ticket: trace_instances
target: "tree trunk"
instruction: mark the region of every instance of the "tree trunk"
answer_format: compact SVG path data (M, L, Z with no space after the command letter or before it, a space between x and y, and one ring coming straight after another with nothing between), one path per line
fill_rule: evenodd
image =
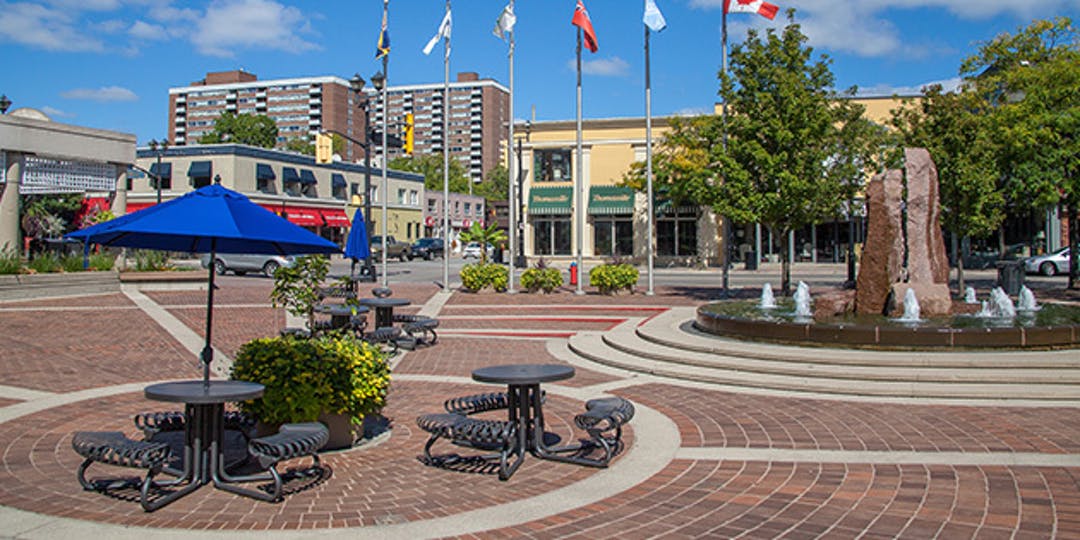
M1068 245L1070 248L1070 261L1067 288L1072 289L1080 288L1080 260L1080 252L1077 248L1078 243L1080 243L1080 216L1077 215L1078 211L1078 205L1076 200L1072 200L1068 206L1068 215L1069 224Z
M999 260L1004 260L1006 256L1005 229L1003 225L999 227L998 236Z
M958 294L962 296L965 292L966 286L965 288L964 271L963 258L958 256L956 259L957 270L957 274Z
M791 296L791 292L790 265L791 261L789 256L792 248L792 241L787 230L782 230L780 235L784 240L785 247L781 251L782 272L781 281L781 291L783 296Z

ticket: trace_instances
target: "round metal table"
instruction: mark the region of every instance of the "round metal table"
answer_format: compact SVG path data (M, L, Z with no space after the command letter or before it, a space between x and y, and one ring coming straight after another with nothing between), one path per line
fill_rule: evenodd
M410 305L410 301L403 298L381 297L368 297L359 299L358 303L363 306L374 308L375 313L374 329L393 326L393 308Z
M314 311L319 314L330 315L331 319L331 327L335 329L342 328L349 326L353 316L365 314L370 311L368 307L364 306L356 306L348 304L319 304L314 307Z

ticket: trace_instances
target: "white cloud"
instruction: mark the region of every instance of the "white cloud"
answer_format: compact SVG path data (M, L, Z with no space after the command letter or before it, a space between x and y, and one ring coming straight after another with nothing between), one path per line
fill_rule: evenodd
M0 41L8 41L32 47L55 51L103 51L104 47L101 41L80 32L78 22L66 11L50 9L45 6L25 3L0 4Z
M169 35L165 27L145 22L141 20L136 20L128 30L129 35L140 40L158 40L167 39Z
M76 116L74 113L69 113L53 107L49 106L43 106L40 110L48 116L52 118L72 118Z
M914 57L923 57L939 51L935 45L908 43L897 28L887 19L887 12L928 8L941 9L963 19L983 19L1001 15L1012 15L1022 19L1054 15L1080 7L1080 0L1042 0L1038 2L1018 2L1014 0L863 0L838 4L836 0L772 0L782 8L774 22L755 15L734 15L729 21L729 28L745 31L746 26L781 28L787 22L782 10L789 8L796 8L796 19L812 46L838 52L846 52L866 57L881 57L898 54ZM702 9L721 9L725 0L690 0L691 7Z
M120 0L48 0L48 3L60 9L71 10L96 11L109 11L117 9L121 6Z
M62 93L61 96L68 99L88 100L101 102L124 101L134 101L139 98L134 92L126 88L115 86L108 86L95 89L79 88L70 90Z
M590 75L619 77L626 76L629 72L629 64L624 60L616 56L616 57L587 60L583 59L582 64L582 73ZM576 60L571 60L566 64L571 71L576 70Z
M192 40L200 52L214 56L232 57L237 48L262 48L296 52L317 49L318 46L301 38L298 34L310 31L310 25L299 9L283 5L271 0L216 0L208 8L204 17L200 19Z
M958 76L950 79L931 81L912 86L895 86L887 84L879 84L868 87L860 87L858 91L858 95L863 97L876 96L886 96L897 95L904 96L917 95L921 94L923 88L934 84L940 84L945 92L952 91L957 89L962 81Z

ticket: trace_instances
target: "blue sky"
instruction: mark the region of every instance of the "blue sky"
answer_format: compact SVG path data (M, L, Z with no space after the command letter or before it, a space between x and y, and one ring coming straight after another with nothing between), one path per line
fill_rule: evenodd
M372 56L381 18L382 0L193 0L47 0L34 2L0 1L0 90L18 107L41 109L58 121L137 134L140 143L166 135L168 88L200 80L206 72L243 68L263 79L332 75L348 78L356 71L367 78L381 67ZM829 54L839 89L856 84L864 94L911 93L926 83L954 81L961 59L1002 31L1012 32L1038 18L1080 15L1080 0L847 0L773 0L783 10L792 6L816 53ZM655 115L709 111L715 99L721 55L721 0L656 0L668 22L668 29L652 38L653 110ZM573 0L517 0L516 117L546 120L573 119L575 111ZM586 0L598 37L599 53L585 53L584 114L586 118L643 116L642 0ZM391 50L390 84L441 83L443 73L441 46L429 57L420 52L443 18L444 0L390 0ZM507 84L506 46L491 31L506 0L455 0L451 72L474 71ZM758 15L734 14L729 17L729 42L742 41L747 28L783 27L783 13L772 22Z

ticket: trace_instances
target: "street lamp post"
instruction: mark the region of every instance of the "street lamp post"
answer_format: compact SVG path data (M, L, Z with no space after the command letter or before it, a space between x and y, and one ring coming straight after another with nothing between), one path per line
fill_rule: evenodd
M386 89L386 70L388 66L388 55L383 55L383 71L377 73L371 77L371 81L376 90L381 94L381 108L383 123L381 136L382 148L382 196L381 200L382 212L382 219L381 238L382 244L381 253L382 275L382 287L388 287L387 245L388 227L388 210L387 206L389 195L387 169L388 162L387 143L388 113Z
M5 95L0 95L0 114L5 114L12 103L10 99Z
M159 142L157 140L151 139L149 145L152 151L155 152L157 160L156 161L157 164L155 177L156 195L156 201L159 205L162 201L162 193L161 195L162 183L161 173L162 165L162 154L168 149L168 140L164 139Z
M366 80L356 73L350 82L352 90L356 93L359 107L364 112L363 133L363 141L365 173L364 180L364 215L367 235L368 247L372 246L370 242L374 224L371 211L371 172L370 165L371 143L369 121L370 107L370 100L362 92ZM374 280L375 272L374 263L369 255L364 261L365 275L371 276ZM371 79L375 82L375 75Z
M525 220L523 198L523 187L525 172L523 165L522 154L523 153L522 144L523 139L518 138L517 157L518 168L516 181L517 185L517 202L518 210L517 231L512 233L518 235L518 249L514 263L515 267L520 268L526 268L526 259L524 247L524 227ZM531 132L531 121L527 120L525 124L525 135L524 140L528 142Z

